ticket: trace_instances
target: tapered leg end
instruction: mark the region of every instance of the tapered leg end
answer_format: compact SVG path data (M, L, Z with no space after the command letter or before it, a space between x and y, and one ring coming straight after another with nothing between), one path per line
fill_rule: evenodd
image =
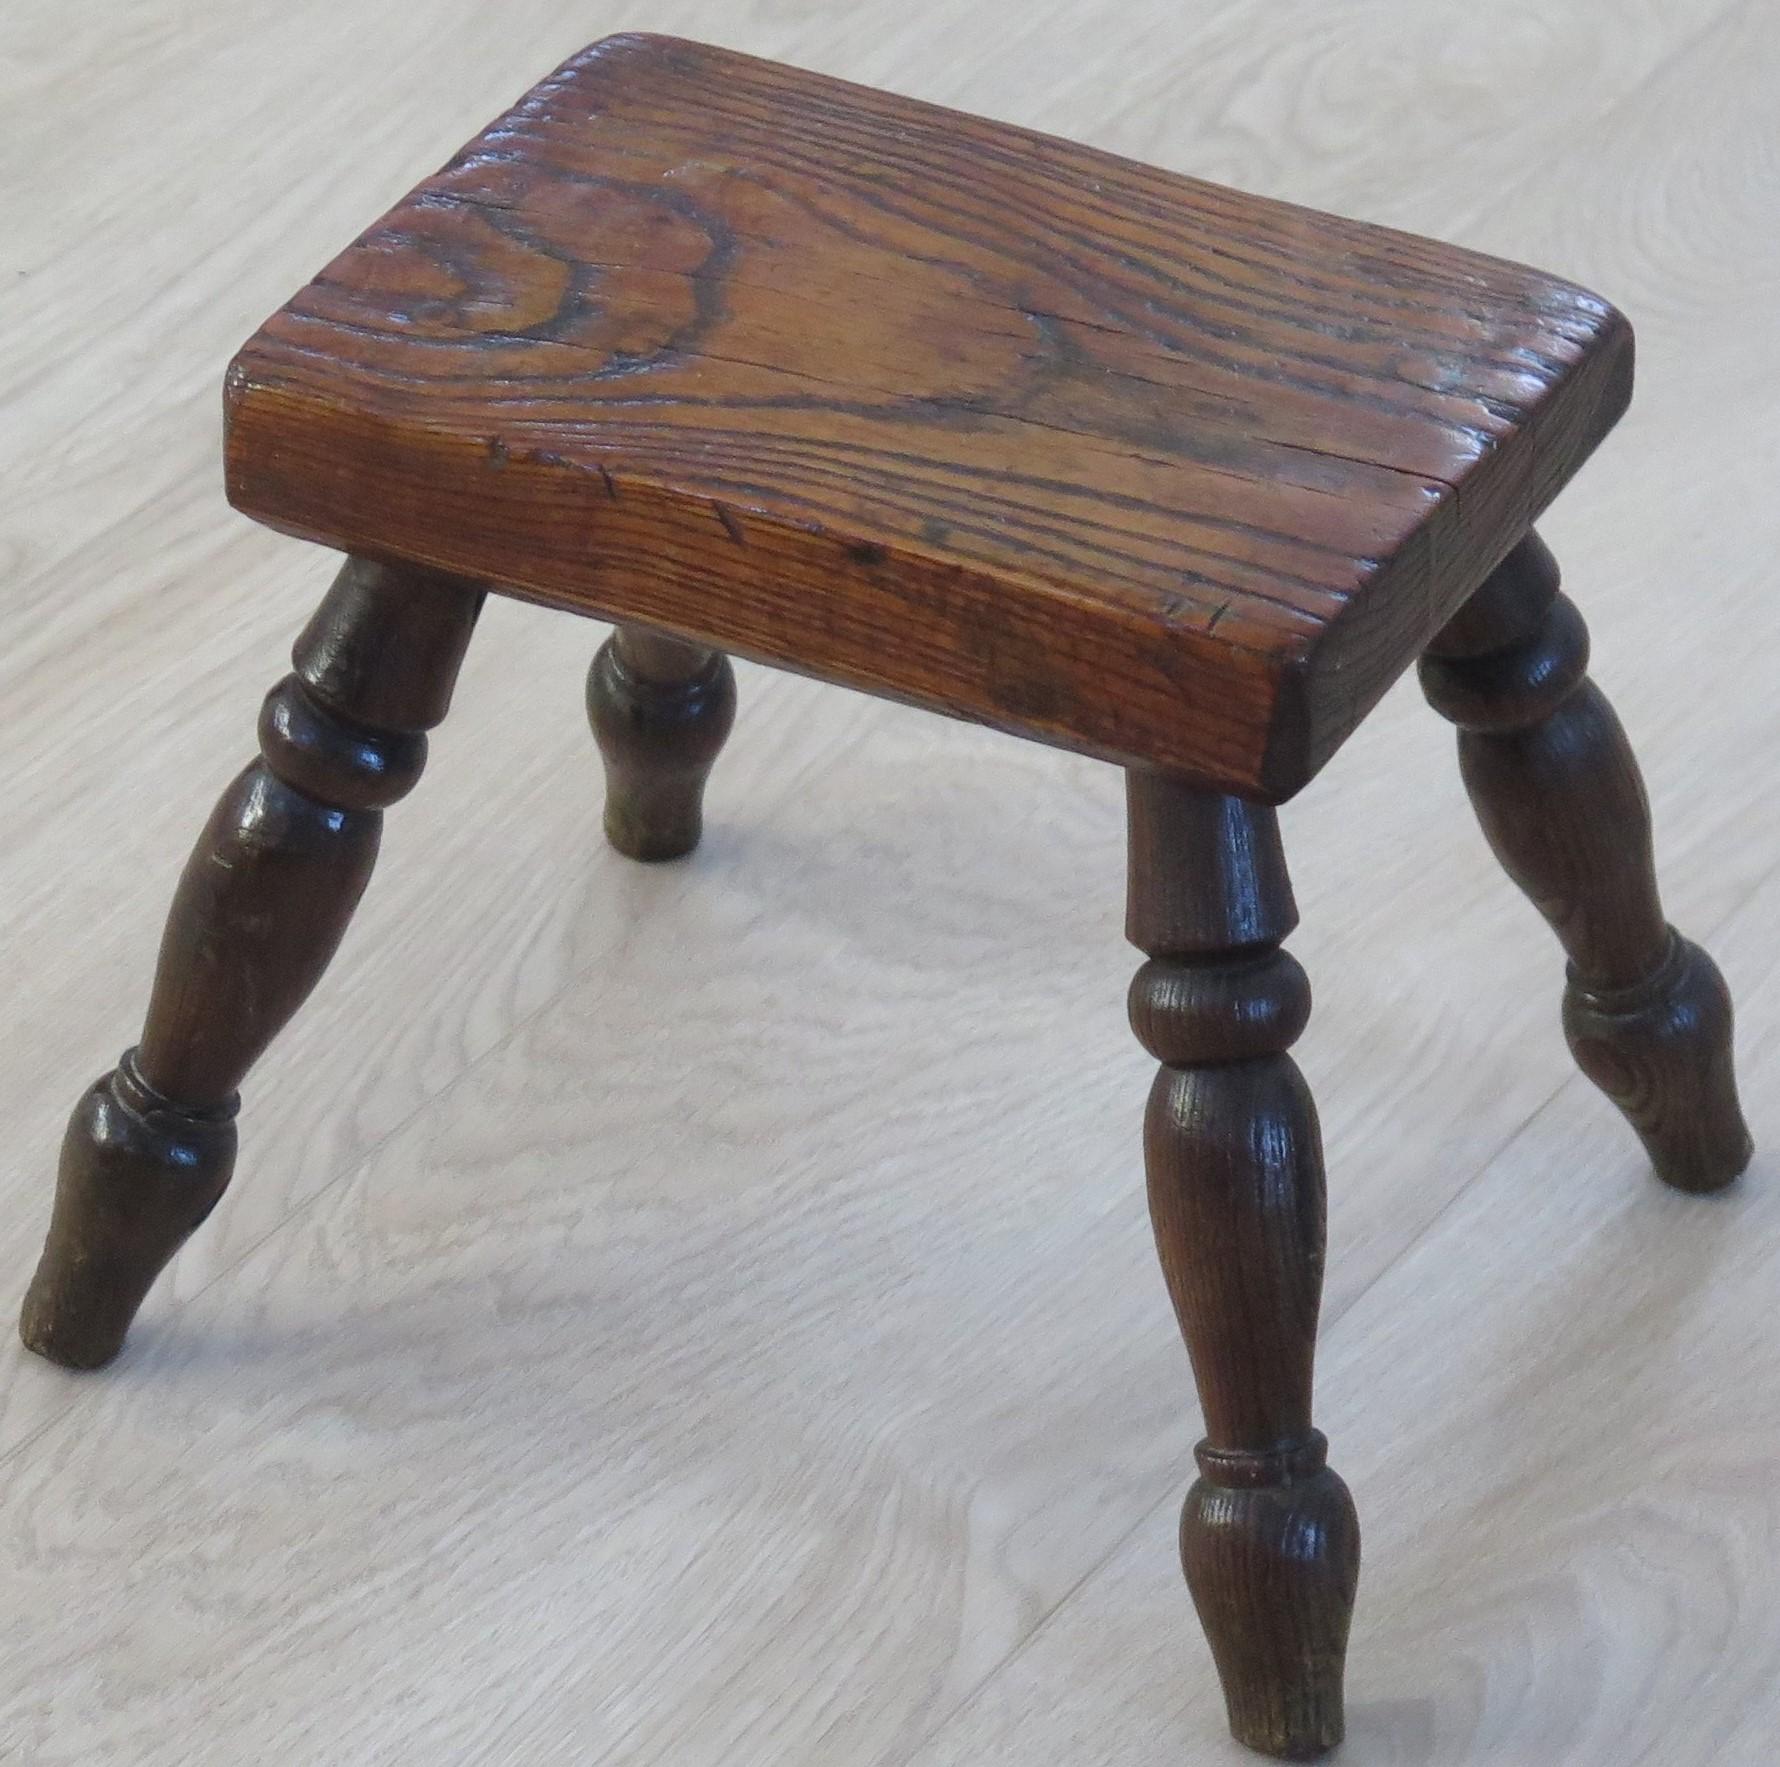
M1673 933L1662 965L1641 983L1614 991L1591 991L1572 974L1563 1006L1566 1035L1579 1066L1616 1104L1639 1135L1661 1179L1675 1188L1699 1194L1722 1189L1742 1174L1754 1150L1738 1099L1733 1062L1733 1008L1727 985L1713 960L1697 945Z
M135 1070L132 1051L115 1070L90 1087L77 1104L64 1139L50 1231L22 1308L20 1331L25 1347L62 1366L79 1369L100 1368L118 1355L141 1301L175 1251L205 1219L228 1184L237 1148L233 1103L213 1114L186 1113L147 1087Z
M667 802L659 797L647 802L621 801L615 792L609 792L602 824L608 843L623 856L644 863L663 863L685 858L695 851L702 837L702 804L696 796L691 801Z
M1252 1750L1286 1760L1314 1759L1341 1743L1344 1732L1343 1671L1359 1568L1360 1538L1354 1505L1342 1479L1326 1468L1288 1483L1239 1488L1200 1478L1188 1493L1181 1522L1181 1553L1187 1581L1222 1682L1232 1734Z
M701 839L703 798L708 775L733 725L737 692L732 666L723 654L636 627L620 627L596 654L587 682L587 710L604 764L606 787L604 830L611 845L625 856L645 862L670 861L691 854Z

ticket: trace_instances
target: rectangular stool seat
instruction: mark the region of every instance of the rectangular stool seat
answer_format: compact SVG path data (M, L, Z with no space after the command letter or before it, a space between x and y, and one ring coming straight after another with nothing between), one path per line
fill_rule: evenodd
M364 556L427 565L590 615L646 621L745 655L1130 764L1155 764L1222 789L1275 802L1300 789L1522 533L1622 412L1631 391L1631 330L1609 304L1565 282L1474 253L1223 189L1029 132L688 42L627 35L577 56L411 194L265 324L229 371L227 469L230 500L260 521Z

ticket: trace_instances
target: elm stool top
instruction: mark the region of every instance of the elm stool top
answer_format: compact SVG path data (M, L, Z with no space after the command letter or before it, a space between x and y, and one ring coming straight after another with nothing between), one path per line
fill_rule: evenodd
M610 38L572 59L378 222L266 323L230 367L226 482L237 508L282 530L373 558L423 564L553 605L649 623L751 657L1252 798L1276 802L1302 788L1567 480L1625 408L1631 381L1631 329L1608 303L1559 279L1464 250L1234 192L1051 138L690 42L642 35Z

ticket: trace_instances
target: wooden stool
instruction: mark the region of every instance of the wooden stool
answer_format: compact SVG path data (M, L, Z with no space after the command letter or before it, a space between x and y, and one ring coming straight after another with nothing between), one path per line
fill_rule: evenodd
M226 377L228 495L259 521L350 554L261 713L260 755L223 794L178 887L140 1042L79 1101L65 1142L49 1240L23 1312L25 1343L73 1367L111 1359L154 1276L223 1194L235 1156L237 1087L326 966L371 871L385 810L415 784L487 588L620 623L593 663L587 702L607 773L606 831L625 854L667 860L698 842L702 789L735 710L728 650L1114 761L1128 771L1135 1032L1160 1063L1144 1130L1154 1231L1203 1402L1206 1433L1182 1520L1182 1558L1241 1740L1284 1757L1316 1754L1342 1736L1342 1669L1360 1550L1353 1506L1310 1415L1324 1242L1324 1182L1315 1109L1288 1051L1308 1021L1309 983L1282 945L1296 918L1272 807L1304 787L1413 659L1434 707L1457 724L1464 777L1492 845L1569 953L1563 1020L1578 1063L1633 1123L1661 1178L1698 1192L1728 1184L1751 1152L1733 1087L1730 998L1710 959L1664 923L1641 779L1614 713L1586 675L1587 634L1531 524L1627 406L1633 345L1623 317L1578 287L1469 252L1233 193L1044 137L689 43L632 35L597 44L543 83L301 290L245 347Z

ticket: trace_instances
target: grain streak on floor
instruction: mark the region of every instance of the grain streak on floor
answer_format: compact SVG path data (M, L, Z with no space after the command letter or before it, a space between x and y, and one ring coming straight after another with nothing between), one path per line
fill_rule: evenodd
M1119 781L1098 766L753 668L696 861L645 872L604 849L579 677L600 631L505 603L492 608L422 787L392 814L380 871L334 971L249 1085L237 1186L155 1297L115 1371L78 1380L8 1351L0 1383L0 1760L47 1764L569 1762L910 1767L1232 1761L1170 1542L1197 1418L1147 1236L1135 1132L1148 1066L1124 1027ZM1491 865L1457 786L1448 733L1405 685L1286 816L1318 1009L1302 1049L1329 1140L1333 1229L1319 1409L1367 1525L1347 1760L1375 1762L1769 1763L1780 1714L1780 1309L1780 820L1772 813L1780 385L1780 14L1761 0L1597 0L1561 7L1469 1L743 0L368 7L335 0L17 0L0 15L0 575L0 767L10 787L0 886L8 1012L0 1026L0 1265L21 1289L41 1233L54 1148L70 1098L132 1035L172 877L330 565L228 514L218 490L219 372L233 346L324 258L557 59L612 28L674 30L1084 139L1142 159L1532 261L1609 293L1639 326L1641 387L1630 418L1546 523L1649 776L1671 916L1715 947L1735 988L1757 1165L1736 1195L1702 1204L1663 1193L1562 1054L1556 949Z

